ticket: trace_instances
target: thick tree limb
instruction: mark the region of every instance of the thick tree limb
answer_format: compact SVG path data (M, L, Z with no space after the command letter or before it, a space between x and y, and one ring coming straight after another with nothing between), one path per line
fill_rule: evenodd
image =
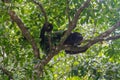
M120 22L119 22L114 25L114 26L102 33L98 36L93 39L94 40L89 40L89 42L85 45L81 47L65 46L62 46L61 49L65 50L75 51L76 53L76 54L85 52L86 50L90 48L90 47L98 42L103 41L110 40L114 40L120 38L120 35L109 37L108 37L110 34L111 33L118 27L120 26ZM57 53L61 50L59 49L57 49L57 52L54 52L54 49L52 53L51 51L52 54L48 54L48 56L44 59L42 60L41 64L42 64L46 65L56 54L57 56ZM105 38L106 37L108 38Z
M24 37L29 41L32 46L34 52L34 56L37 58L39 58L39 49L38 49L36 44L34 40L30 34L26 27L20 18L16 15L14 11L9 11L9 14L11 18L18 26L21 30Z
M89 40L89 42L85 45L81 47L65 46L62 46L61 49L58 49L58 47L56 50L52 50L51 53L49 53L47 57L44 58L41 62L42 63L37 64L37 67L41 68L42 70L45 64L46 65L54 56L58 54L60 50L62 49L65 50L75 51L76 53L76 54L85 52L85 51L91 47L93 45L100 41L111 40L117 39L120 38L120 35L109 37L107 36L109 36L109 34L113 32L116 28L120 26L120 22L119 22L114 25L114 26L102 33L98 36L93 39L94 40ZM109 38L105 38L107 39L104 38L107 37Z
M116 23L114 26L102 33L98 36L91 40L86 44L85 45L80 47L64 46L62 45L65 40L69 35L74 28L75 28L78 21L79 17L81 13L89 4L91 0L87 0L83 5L84 6L81 6L75 14L74 18L73 18L72 22L69 23L69 27L65 34L61 40L59 45L56 47L51 49L50 53L48 53L47 57L45 57L42 61L41 59L40 63L36 64L35 68L36 67L39 71L40 70L39 72L38 70L38 75L41 74L40 72L49 61L56 55L60 52L59 51L63 49L68 50L72 50L78 52L76 53L81 53L86 51L88 49L93 45L100 41L108 40L112 40L120 38L120 35L109 37L108 37L111 33L112 32L118 27L120 26L120 22ZM31 44L33 48L35 55L35 57L39 58L39 51L36 44L35 44L34 40L30 35L30 34L26 28L25 27L23 23L18 17L15 13L14 11L10 11L9 13L11 17L12 20L17 23L17 24L21 30L23 34ZM47 17L44 9L41 4L42 3L39 3L34 0L33 0L35 4L39 5L40 8L45 18L46 23L47 21Z
M78 10L75 14L75 15L73 19L69 24L68 30L66 32L62 38L60 42L59 48L60 47L61 47L64 42L69 35L70 35L71 31L75 28L78 21L80 15L85 8L87 8L91 0L87 0Z
M76 13L71 25L71 22L69 23L69 27L62 39L61 39L60 44L55 48L52 49L51 52L47 55L47 57L44 58L41 62L40 64L37 65L37 67L42 67L40 66L41 63L42 65L46 65L53 57L59 53L59 51L63 49L63 45L62 45L67 37L68 37L71 32L75 28L78 20L78 18L79 17L81 12L82 12L89 4L91 0L87 0L84 4L83 6L80 7ZM75 18L77 18L75 19ZM75 21L74 21L75 20ZM74 23L74 24L73 24Z
M120 38L120 35L112 36L113 37L108 37L110 34L111 33L118 27L120 27L120 22L117 22L114 26L102 33L98 36L93 39L94 40L89 40L89 42L85 45L81 47L77 47L67 46L68 47L64 46L63 49L73 51L77 52L76 53L76 54L84 52L88 49L93 45L97 43L98 42L103 41L114 40Z

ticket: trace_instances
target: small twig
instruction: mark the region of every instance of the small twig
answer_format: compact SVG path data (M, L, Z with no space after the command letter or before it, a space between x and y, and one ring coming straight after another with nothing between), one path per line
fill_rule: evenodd
M3 58L4 61L5 54L4 49L5 48L1 46L0 49L1 47L1 54Z
M9 14L11 18L15 23L16 21L16 23L21 30L24 37L29 41L32 46L34 52L34 56L37 58L40 58L39 53L39 49L38 49L36 44L34 40L30 34L30 33L27 29L23 22L22 21L16 14L14 11L9 11Z
M45 18L45 22L49 22L48 21L47 15L41 3L36 1L37 0L33 0L34 3L38 5L43 14L43 15Z
M120 35L115 35L117 36L112 36L107 38L106 40L105 38L106 41L111 40L115 40L120 38Z
M1 0L5 3L10 3L12 1L10 0Z
M1 66L0 67L0 68L4 74L5 74L11 79L13 79L13 75L12 72L9 71Z
M69 5L69 0L66 0L66 11L68 19L69 25L71 21L70 19L69 10L70 10Z

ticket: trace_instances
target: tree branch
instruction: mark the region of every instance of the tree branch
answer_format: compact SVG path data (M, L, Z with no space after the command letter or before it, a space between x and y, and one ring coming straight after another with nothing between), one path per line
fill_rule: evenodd
M47 15L41 3L36 1L37 0L33 0L34 3L38 5L43 14L43 15L45 18L45 22L49 22L48 21Z
M68 19L69 25L71 22L71 21L69 13L70 8L69 7L69 0L66 0L66 12Z
M12 1L10 0L1 0L5 3L10 3Z
M32 46L34 52L34 56L37 58L41 58L39 56L39 49L38 49L36 44L34 40L30 34L30 33L27 29L23 22L22 21L16 14L14 11L9 11L9 14L11 18L18 26L21 30L24 37L29 41Z
M87 44L85 45L88 47L89 47L98 42L99 42L99 39L103 39L104 41L104 38L110 35L116 28L120 26L120 21L118 22L114 25L112 26L114 27L112 27L99 35L99 36L96 37Z
M109 34L115 30L116 28L120 26L120 21L118 22L112 27L103 33L102 33L97 37L95 38L103 38L109 36Z
M61 47L64 42L69 35L70 35L71 31L75 28L78 21L80 15L85 8L88 7L89 4L91 0L87 0L83 5L84 6L81 6L75 14L75 15L72 21L71 20L71 24L70 22L69 25L68 29L65 33L61 40L60 41L59 47Z
M61 49L64 49L70 51L75 51L76 53L76 54L84 52L88 49L93 45L97 43L98 42L103 41L114 40L120 38L120 35L109 37L108 37L110 34L111 33L118 27L120 27L120 22L117 22L114 26L102 33L98 36L93 39L94 40L89 40L89 42L85 45L81 47L65 46ZM107 37L107 38L106 39L106 37Z
M112 36L104 39L105 38L97 39L95 39L99 42L104 41L115 40L120 38L120 35L114 35L116 36ZM92 42L94 40L83 40L85 41L81 41L84 42Z
M106 41L111 40L115 40L120 38L120 35L115 35L117 36L112 36L107 38L106 40L105 38Z
M75 15L72 21L72 26L68 27L72 29L69 30L73 30L76 26L77 23L80 16L80 15L84 9L88 7L91 0L86 0L86 1L78 10L75 14Z
M48 21L47 15L45 10L40 2L38 2L35 0L33 0L34 3L38 5L45 19L45 23L49 22ZM48 42L50 46L50 51L52 47L51 43L52 45L51 40L51 34L48 33Z
M64 36L63 36L62 39L60 40L60 44L56 47L51 50L51 52L47 55L47 57L45 57L44 59L42 59L41 63L37 65L37 66L41 67L40 64L45 65L56 55L57 55L61 49L62 50L64 48L62 44L63 44L63 42L65 41L66 38L69 36L69 34L70 34L73 28L73 27L76 27L76 25L75 24L77 24L78 18L80 15L81 12L83 11L89 4L90 3L90 0L87 0L82 7L80 7L80 9L76 13L74 19L73 19L72 23L74 23L74 20L76 21L74 25L73 24L71 24L71 22L69 23L69 27ZM82 49L85 47L82 47ZM76 19L75 18L76 18Z

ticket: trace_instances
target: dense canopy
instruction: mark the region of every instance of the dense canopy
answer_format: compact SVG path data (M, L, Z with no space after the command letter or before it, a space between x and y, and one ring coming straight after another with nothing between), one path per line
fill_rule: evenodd
M1 0L0 3L0 80L39 80L120 80L120 0ZM49 44L49 50L46 55L45 48L43 52L42 45L40 45L41 38L40 37L41 30L43 26L47 22L51 23L53 27L52 31L45 34L47 38L47 44ZM83 39L81 39L79 45L75 46L71 45L64 45L65 41L71 38L68 38L71 34L76 32L82 35ZM57 32L61 35L59 40L55 40L58 36ZM66 51L74 52L74 54L66 54ZM72 41L76 40L76 36L72 36Z

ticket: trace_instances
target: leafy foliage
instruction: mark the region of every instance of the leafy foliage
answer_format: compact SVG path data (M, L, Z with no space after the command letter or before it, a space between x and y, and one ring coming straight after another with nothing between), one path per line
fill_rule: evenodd
M8 14L8 10L14 10L21 19L25 24L36 42L38 47L40 48L39 43L39 32L41 28L45 21L42 13L38 7L38 6L34 4L31 0L11 0L11 2L9 3L4 3L0 0L0 68L1 66L10 71L13 73L13 78L16 80L27 80L31 79L33 74L34 74L33 67L35 63L33 52L31 46L24 36L22 34L20 30L16 24L11 20ZM46 65L44 69L44 73L41 79L46 80L64 80L62 79L71 80L97 80L102 79L109 80L111 79L116 80L120 79L120 40L118 39L119 40L101 42L93 46L86 52L82 54L81 53L76 55L66 55L63 50L57 55ZM90 6L82 12L82 13L77 24L77 27L73 30L82 33L85 39L91 39L106 30L110 27L120 19L120 1L118 0L92 0ZM60 30L66 30L68 26L68 15L66 11L66 4L65 0L40 0L42 3L45 9L50 22L54 25L54 29L53 32ZM70 9L69 14L70 18L72 18L79 7L81 5L82 5L85 0L70 0L70 5L69 3ZM0 80L7 80L10 78L0 69ZM120 28L119 28L110 35L115 35L120 34ZM44 57L42 53L41 57Z

